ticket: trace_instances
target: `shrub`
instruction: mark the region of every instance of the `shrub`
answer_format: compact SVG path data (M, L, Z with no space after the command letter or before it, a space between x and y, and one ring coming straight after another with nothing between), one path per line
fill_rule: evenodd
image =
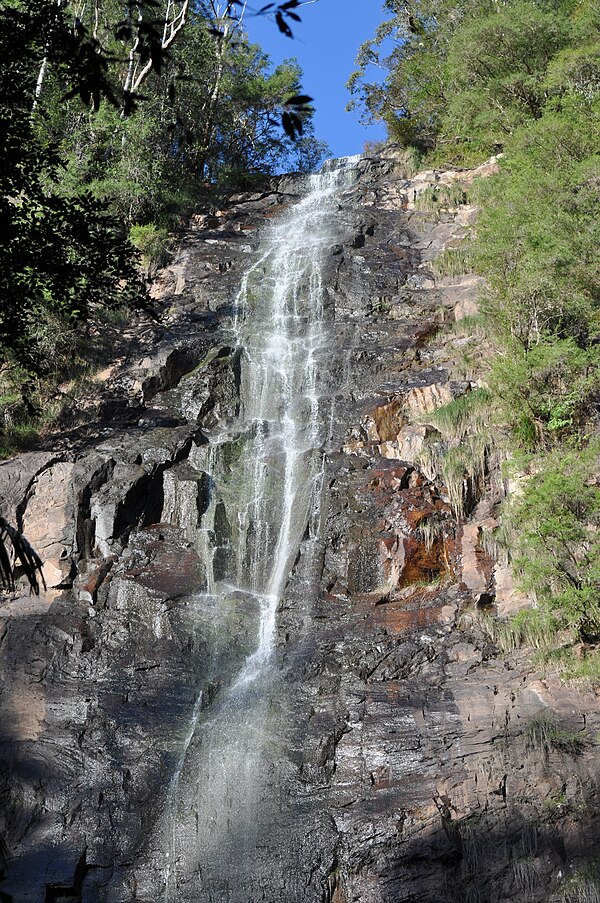
M146 225L133 225L130 230L129 236L131 244L141 253L144 270L147 277L152 277L160 267L164 266L168 260L169 244L169 234L167 230L151 223Z
M547 617L555 620L557 628L574 630L582 638L595 638L600 632L600 489L597 480L600 447L595 443L582 450L561 451L548 456L525 484L522 494L504 505L504 522L509 533L514 566L524 590L532 594Z

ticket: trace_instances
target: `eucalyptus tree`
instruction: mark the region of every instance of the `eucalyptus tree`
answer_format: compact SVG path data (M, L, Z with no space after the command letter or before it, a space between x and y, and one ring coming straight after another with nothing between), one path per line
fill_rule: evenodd
M34 100L34 107L44 91L48 70L58 67L71 82L70 95L78 94L96 110L102 98L121 107L122 114L127 115L137 102L139 93L153 72L160 73L169 57L171 49L186 31L192 18L201 18L217 42L217 60L223 59L227 47L241 30L248 7L247 0L124 0L51 0L45 3L35 0L30 6L32 26L38 37L38 66ZM272 16L278 29L292 38L289 20L301 21L296 9L313 0L287 0L281 3L269 3L252 14ZM210 108L213 95L219 91L220 70L217 66L212 84L207 86L206 99ZM21 0L3 0L5 6L21 8Z
M273 69L268 58L258 45L250 43L242 29L213 41L211 31L201 21L196 28L191 28L173 55L173 63L179 83L174 95L173 149L192 178L216 182L268 172L294 162L302 167L311 154L322 155L324 148L312 136L312 109L306 96L301 94L301 70L296 60L287 60ZM279 114L290 109L290 98L297 121L295 129L305 131L304 139L298 143L296 134L290 134ZM207 97L207 84L211 90Z
M446 104L445 62L450 38L469 6L477 0L459 0L450 4L442 0L385 0L384 9L388 16L371 39L361 45L356 59L357 67L347 83L352 96L349 108L361 110L363 121L381 121L385 123L392 138L406 145L411 145L426 149L434 146Z

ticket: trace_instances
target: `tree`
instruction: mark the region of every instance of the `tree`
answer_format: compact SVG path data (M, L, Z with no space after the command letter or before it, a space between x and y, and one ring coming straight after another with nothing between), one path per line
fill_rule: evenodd
M291 139L280 132L276 111L292 118L282 123L295 135L310 118L309 99L299 95L299 70L291 63L270 74L265 56L247 43L242 27L245 4L212 2L193 6L173 0L130 0L124 7L115 0L96 0L92 3L6 0L0 8L0 49L2 53L0 140L5 166L0 177L0 220L7 242L0 264L0 343L20 365L39 374L49 370L53 344L75 324L87 322L94 312L139 299L134 250L127 241L126 226L191 208L203 178L215 180L232 171L233 158L250 171L266 170L291 150ZM285 25L299 3L291 1L272 8L279 26ZM306 151L314 150L307 134Z
M78 95L96 110L103 98L120 107L123 115L128 115L140 98L138 92L153 71L160 74L170 56L171 48L184 32L193 17L202 19L218 42L219 47L227 46L242 27L247 7L247 0L169 0L125 0L124 4L111 0L94 0L90 6L80 0L33 0L29 9L37 36L38 71L33 104L34 108L43 92L48 70L57 69L71 82L68 96ZM310 0L286 0L282 3L269 3L257 13L272 16L279 30L292 38L289 20L300 21L297 9ZM21 0L3 0L20 9ZM210 88L207 92L208 104L212 93Z
M192 12L189 0L129 0L124 6L114 0L94 0L91 4L58 0L5 0L0 5L0 150L4 162L0 175L0 227L4 241L0 264L0 353L17 365L19 375L48 373L60 336L76 325L89 324L99 310L142 300L132 245L127 241L124 223L157 214L169 193L181 189L181 173L202 178L208 159L221 173L235 156L250 169L271 165L276 156L285 154L311 113L299 92L299 68L290 62L269 75L266 58L241 35L245 2L197 4ZM14 590L14 559L35 592L39 592L42 562L23 536L0 517L0 584ZM268 5L280 30L291 35L287 19L297 20L298 0ZM180 91L177 107L174 83L185 84L200 116L196 134L184 119L191 114ZM275 109L284 109L282 124L289 137L272 136ZM186 71L186 48L171 55L183 35L192 51ZM308 134L301 152L307 157L318 150ZM29 412L34 412L26 378L21 388ZM242 89L237 79L248 79ZM141 188L142 207L137 206Z
M0 225L5 243L0 262L0 342L20 363L37 372L43 372L46 364L32 336L31 326L50 316L58 316L68 321L84 321L96 306L110 307L121 303L133 291L136 281L130 250L117 220L108 213L106 206L84 192L76 198L63 197L59 189L59 160L52 146L40 140L35 128L31 111L36 89L35 61L40 49L40 36L33 27L40 14L40 3L32 2L27 8L7 7L0 9L0 51L3 62L1 78L0 136L3 164L0 179Z
M386 0L383 7L391 16L378 29L373 39L364 43L360 49L356 60L358 67L349 80L348 86L353 96L350 109L362 108L364 121L382 121L386 123L391 138L405 145L412 145L426 150L435 146L447 100L445 65L450 39L462 20L476 5L476 0L460 0L451 4L442 0ZM383 81L369 81L369 71L372 66L386 74Z
M96 198L106 200L127 224L169 221L171 215L193 207L204 184L246 185L257 176L291 164L304 169L324 155L324 148L312 135L310 99L301 94L301 72L295 61L287 61L272 72L268 58L257 45L250 45L238 19L224 37L216 35L221 19L209 20L195 10L160 71L150 74L145 89L145 99L126 117L112 104L104 100L97 111L92 111L75 98L62 102L66 87L57 74L49 74L40 108L42 133L56 142L65 167L62 179L63 191L75 197L85 186ZM299 142L297 123L290 137L280 114L289 115L293 112L305 133Z

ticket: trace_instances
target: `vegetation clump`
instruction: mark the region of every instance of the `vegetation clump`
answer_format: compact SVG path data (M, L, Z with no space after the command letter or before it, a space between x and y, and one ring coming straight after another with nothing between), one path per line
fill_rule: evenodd
M414 203L415 209L430 214L440 214L447 211L452 211L467 203L468 203L468 195L463 185L456 181L448 185L442 185L426 188L417 195Z
M552 896L550 903L600 903L600 875L596 866L590 866L576 871L566 879L563 886L557 895Z
M562 726L554 714L545 710L532 717L525 731L526 744L530 749L543 751L545 755L549 754L551 747L574 756L580 755L585 745L585 737L582 733L570 730Z
M432 262L431 267L435 275L439 277L449 276L451 277L463 275L472 272L473 265L468 248L463 247L446 249Z
M427 437L419 454L419 464L428 478L434 480L439 476L446 487L453 512L459 519L469 512L482 494L488 467L488 458L493 446L490 425L492 414L492 396L486 389L478 389L456 398L451 402L436 409L427 416L428 422L437 429Z
M559 451L547 456L540 468L524 485L522 493L505 504L504 513L514 567L523 588L554 623L555 629L572 631L580 640L595 641L600 634L600 485L599 478L600 449L595 442L584 450Z

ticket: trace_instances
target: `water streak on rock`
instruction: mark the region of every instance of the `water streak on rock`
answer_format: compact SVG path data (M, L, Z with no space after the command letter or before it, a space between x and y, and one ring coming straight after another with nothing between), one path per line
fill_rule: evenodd
M262 254L243 278L236 304L234 327L242 358L240 416L211 438L210 445L197 449L191 459L194 466L208 474L210 498L200 527L198 549L206 547L207 525L217 534L217 511L221 510L221 536L212 536L224 555L206 554L207 589L219 620L226 612L248 624L248 652L230 686L222 688L208 714L197 702L182 756L169 790L164 903L175 903L181 888L207 891L211 899L228 900L230 887L251 876L257 839L264 835L260 798L276 789L266 787L264 762L276 754L277 738L269 733L270 691L277 608L309 519L315 519L322 480L323 447L328 437L331 402L319 398L319 373L328 344L323 305L322 259L333 238L338 193L353 179L355 158L346 158L309 177L306 196L269 228Z

